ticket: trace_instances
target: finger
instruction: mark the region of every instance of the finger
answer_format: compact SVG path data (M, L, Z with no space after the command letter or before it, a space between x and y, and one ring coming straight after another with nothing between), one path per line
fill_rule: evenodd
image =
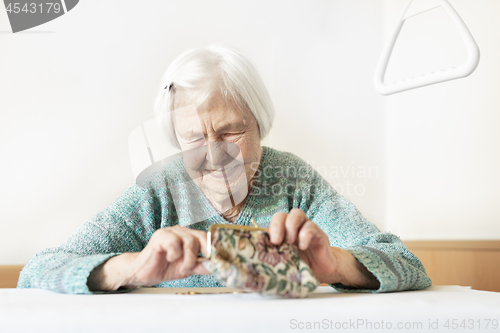
M197 261L200 251L204 257L207 257L207 232L199 230L196 230L184 227L179 226L172 230L184 239L185 236L189 238L188 242L192 242L192 246L194 247L192 251L194 252L194 260Z
M278 245L283 241L285 234L285 222L288 214L283 212L279 212L279 213L274 214L271 220L269 229L270 239L271 243Z
M196 240L199 245L196 255L200 252L205 256L207 256L207 232L204 231L187 228L182 227L183 231L184 231L195 237Z
M309 220L303 224L298 234L298 243L299 249L304 251L308 248L311 243L312 239L317 236L319 231L320 231L319 227L313 222Z
M163 228L154 232L147 246L155 252L155 253L163 255L168 262L172 262L178 259L182 254L182 249L180 239L176 235L171 232L172 228Z
M188 228L179 226L172 227L172 231L179 235L179 236L183 237L183 235L189 235L195 237L197 243L199 244L198 251L196 254L197 256L200 251L206 258L207 254L207 232Z
M197 254L196 252L196 257L200 251L205 257L208 255L207 250L207 232L199 230L195 230L189 229L192 234L197 240L199 244L199 248Z
M189 233L180 233L179 236L181 237L183 245L183 260L181 268L181 271L184 273L191 271L197 262L197 258L199 251L200 246L199 241L196 237Z
M285 225L285 239L287 243L293 244L297 238L298 232L302 226L308 219L305 213L301 210L296 208L291 210L287 217Z
M166 254L165 258L169 262L173 262L179 259L183 255L182 242L181 238L173 232L169 232L159 237L160 246L165 250Z

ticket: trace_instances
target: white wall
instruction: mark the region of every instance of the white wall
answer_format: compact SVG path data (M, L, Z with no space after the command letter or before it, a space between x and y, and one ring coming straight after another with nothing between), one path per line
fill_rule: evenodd
M5 11L0 10L0 156L0 264L24 264L38 251L46 247L55 246L93 215L107 206L134 181L130 165L127 144L128 134L142 122L152 117L152 105L160 78L169 63L183 50L216 42L225 42L242 50L256 63L270 91L278 113L274 129L268 141L273 147L294 152L322 170L339 191L351 199L369 220L384 228L386 203L385 196L384 98L374 92L370 81L382 46L384 2L368 0L320 1L158 1L138 2L85 0L65 16L23 33L11 34Z
M472 32L481 52L481 59L477 70L469 77L394 95L386 98L387 199L386 224L388 229L406 239L500 239L500 46L500 2L496 0L471 1L467 0L449 0ZM435 10L409 20L401 33L399 44L395 49L393 68L387 72L390 80L462 63L467 56L458 36L445 13ZM388 28L392 25L407 1L386 0L386 21Z

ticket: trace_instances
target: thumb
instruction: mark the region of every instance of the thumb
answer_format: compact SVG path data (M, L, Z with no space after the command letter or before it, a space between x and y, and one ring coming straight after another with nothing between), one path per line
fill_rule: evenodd
M211 273L211 272L207 270L201 262L198 262L192 270L193 274L210 275Z

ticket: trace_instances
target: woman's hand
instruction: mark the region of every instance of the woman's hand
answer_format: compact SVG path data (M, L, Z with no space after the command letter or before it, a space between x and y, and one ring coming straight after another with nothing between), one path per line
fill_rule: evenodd
M291 244L295 243L298 244L300 257L308 264L316 278L322 283L332 284L337 283L360 288L378 289L379 283L377 279L349 252L337 247L331 247L328 237L318 225L308 219L305 213L299 209L292 209L289 214L281 212L274 215L270 224L270 239L273 244L278 245L284 241Z
M127 253L111 258L103 265L94 270L88 280L88 286L90 290L115 290L122 286L126 287L137 286L150 286L165 281L180 279L196 274L209 274L202 264L196 260L200 251L206 256L206 232L178 226L156 229L147 245L141 252L133 253Z

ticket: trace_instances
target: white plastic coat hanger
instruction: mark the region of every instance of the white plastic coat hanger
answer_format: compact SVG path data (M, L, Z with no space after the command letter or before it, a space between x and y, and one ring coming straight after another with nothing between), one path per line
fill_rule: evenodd
M388 95L404 91L438 83L465 77L471 74L476 68L479 62L480 54L479 49L473 37L464 22L455 10L447 0L412 0L408 4L383 51L374 76L374 84L377 91L383 95ZM420 14L426 12L439 6L447 13L462 38L468 53L468 59L462 64L456 67L452 67L435 72L431 72L413 77L397 82L385 83L384 78L395 43L406 19Z

